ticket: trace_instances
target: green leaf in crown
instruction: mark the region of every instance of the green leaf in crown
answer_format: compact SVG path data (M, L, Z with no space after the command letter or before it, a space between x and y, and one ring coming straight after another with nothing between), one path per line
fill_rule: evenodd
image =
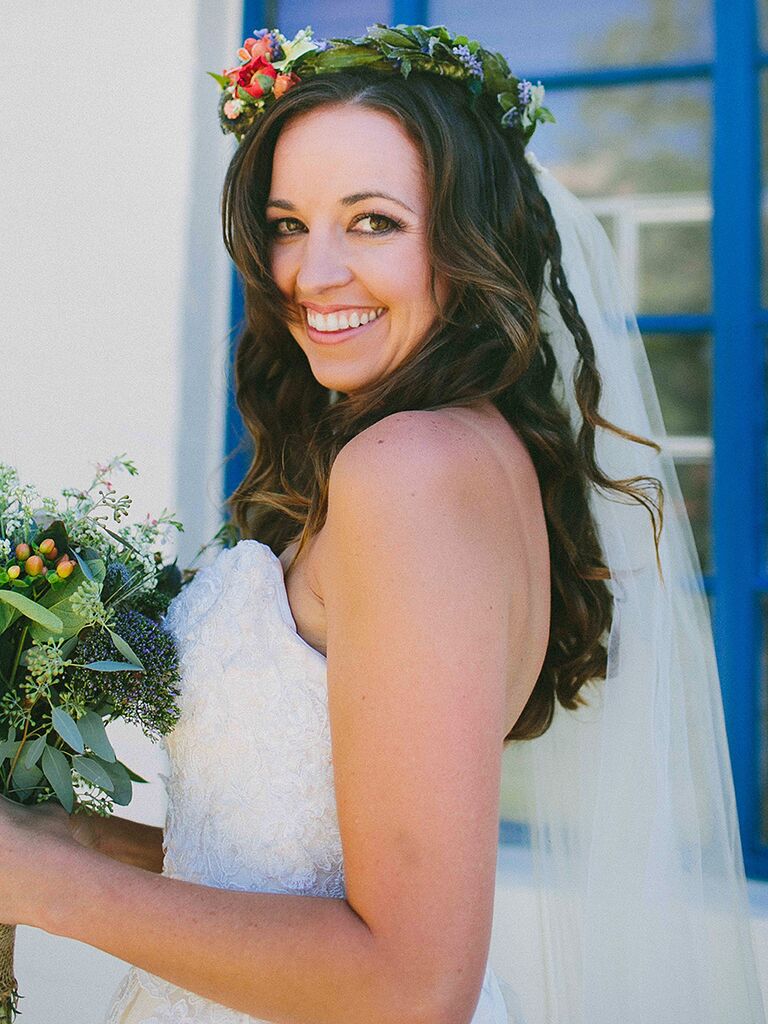
M222 131L235 134L240 142L256 119L293 86L314 75L332 73L358 66L388 73L401 73L406 79L413 70L437 74L463 82L475 101L484 92L497 101L500 125L522 134L527 143L538 123L556 121L542 102L545 87L515 78L502 54L487 50L477 41L462 35L453 36L444 25L432 26L376 23L368 27L364 36L314 40L311 26L301 29L291 41L276 29L257 29L237 53L243 63L219 73L207 72L223 90L219 106L219 118Z

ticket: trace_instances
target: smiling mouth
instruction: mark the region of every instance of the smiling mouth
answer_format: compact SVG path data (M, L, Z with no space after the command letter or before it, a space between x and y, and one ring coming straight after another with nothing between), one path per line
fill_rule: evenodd
M321 344L333 344L347 339L371 327L384 317L389 309L385 307L382 313L374 319L369 321L365 324L361 324L357 327L353 327L343 328L332 331L321 331L311 325L308 319L305 307L305 321L307 329L311 339Z

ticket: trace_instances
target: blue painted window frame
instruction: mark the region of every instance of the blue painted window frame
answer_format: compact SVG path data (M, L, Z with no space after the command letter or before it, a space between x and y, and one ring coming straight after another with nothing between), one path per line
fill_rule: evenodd
M768 55L759 48L757 0L712 0L715 45L713 60L670 65L597 68L546 75L547 89L595 88L679 80L709 81L712 91L713 144L712 149L712 313L639 316L642 334L711 332L713 340L712 422L713 442L711 517L715 572L705 576L705 588L714 600L713 625L744 855L749 876L768 880L768 847L761 842L761 787L760 656L763 645L762 604L768 605L768 572L766 568L766 447L765 340L768 335L768 312L761 304L760 201L761 193L759 88L761 70L768 69ZM429 24L429 3L416 0L393 0L390 22ZM243 1L243 35L274 20L278 3ZM244 432L230 386L226 421L225 454L243 448ZM232 493L249 465L246 449L226 462L225 495ZM242 290L233 270L231 307L232 353L243 314ZM500 841L514 843L519 827L502 822ZM532 68L519 72L534 81L542 75Z

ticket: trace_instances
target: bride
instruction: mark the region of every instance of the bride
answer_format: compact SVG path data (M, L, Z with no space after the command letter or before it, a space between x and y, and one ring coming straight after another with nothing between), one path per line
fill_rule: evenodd
M60 807L0 807L0 918L89 943L133 965L113 998L109 1024L292 1022L296 1024L763 1024L711 631L692 537L637 326L623 302L610 246L595 219L525 148L538 123L551 120L540 87L514 78L501 57L441 28L372 26L360 39L314 42L308 29L290 41L275 30L255 33L221 77L220 122L239 142L223 188L224 241L244 281L246 320L236 358L236 402L254 442L253 462L228 504L241 538L196 575L171 605L165 622L179 644L183 674L180 723L169 737L168 819L164 831L120 819L70 819ZM538 935L518 933L511 948L491 948L502 755L510 750L536 873ZM527 996L519 965L532 946L542 951L537 1001Z

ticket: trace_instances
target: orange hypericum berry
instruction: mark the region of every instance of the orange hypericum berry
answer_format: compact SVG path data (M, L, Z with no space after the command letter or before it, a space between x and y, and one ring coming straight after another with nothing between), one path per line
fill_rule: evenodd
M53 538L45 538L40 544L38 549L40 553L52 560L55 558L54 552L56 552L55 542Z
M44 567L42 559L37 555L30 555L25 562L25 569L28 575L33 576L40 575Z
M63 559L58 562L56 569L57 575L62 578L67 578L72 572L75 566L75 563L65 559Z
M16 579L20 574L22 568L18 565L12 565L7 569L8 576L12 579Z
M22 542L15 547L15 557L20 561L24 561L29 558L31 554L31 550L28 544Z

